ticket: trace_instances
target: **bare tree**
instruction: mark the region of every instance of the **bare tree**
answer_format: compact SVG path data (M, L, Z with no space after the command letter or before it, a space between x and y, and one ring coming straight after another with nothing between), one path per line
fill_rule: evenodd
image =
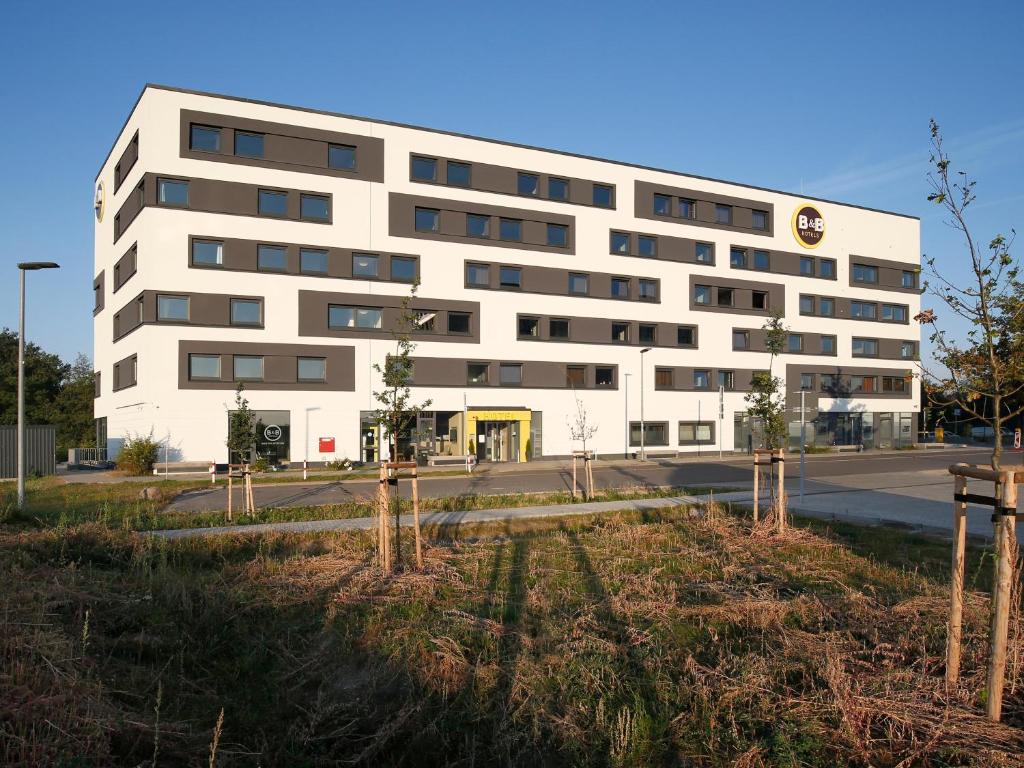
M971 275L967 281L940 271L933 258L924 258L931 280L925 280L924 289L943 303L948 310L968 323L970 328L964 340L954 340L938 323L939 317L933 309L924 309L913 319L931 327L930 341L935 345L934 359L945 373L937 376L922 363L922 371L929 384L930 396L938 405L954 405L992 428L994 439L991 466L998 471L1002 452L1002 424L1024 412L1024 405L1019 396L1024 390L1024 335L1021 331L1024 311L1018 264L1010 252L1015 233L1012 229L1009 237L998 234L984 247L978 243L968 224L967 211L975 199L975 181L964 171L953 171L948 154L944 151L940 129L935 120L930 120L932 170L927 177L931 188L928 200L942 207L946 214L946 223L962 236ZM990 409L983 406L988 400L992 403Z
M583 452L587 451L587 441L593 438L598 430L598 425L590 423L588 412L582 400L576 392L575 387L573 387L573 392L576 408L575 416L571 419L567 414L566 421L570 431L570 436L573 441L577 441L581 443Z

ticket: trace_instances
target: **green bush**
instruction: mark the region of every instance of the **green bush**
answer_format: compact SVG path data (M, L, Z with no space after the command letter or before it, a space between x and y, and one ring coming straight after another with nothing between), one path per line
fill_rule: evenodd
M146 436L129 434L116 461L117 469L129 475L144 475L150 473L158 456L159 443L153 440L152 432Z

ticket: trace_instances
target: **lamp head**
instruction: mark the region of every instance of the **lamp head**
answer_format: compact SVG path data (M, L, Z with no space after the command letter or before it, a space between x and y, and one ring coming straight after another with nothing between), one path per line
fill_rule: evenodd
M52 262L23 262L17 264L18 268L22 270L29 271L59 268L59 264Z

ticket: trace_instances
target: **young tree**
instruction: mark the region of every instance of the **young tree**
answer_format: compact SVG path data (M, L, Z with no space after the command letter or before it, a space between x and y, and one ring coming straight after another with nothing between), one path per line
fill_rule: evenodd
M570 431L570 436L573 441L579 441L582 445L582 451L587 452L587 441L593 438L598 430L598 425L590 423L588 412L583 402L576 392L573 386L573 394L576 406L576 413L574 418L570 422L570 418L567 414L566 421Z
M418 281L412 285L409 295L403 297L399 315L391 332L396 344L395 354L388 354L383 366L376 362L373 367L381 378L383 388L373 393L378 405L375 411L375 419L382 432L387 431L391 448L390 453L393 461L398 459L398 436L410 427L419 413L431 405L431 399L418 404L412 401L411 390L414 366L412 355L416 345L412 340L412 334L418 329L428 326L435 321L432 313L418 312L411 307L418 289Z
M932 188L927 199L943 208L949 225L963 237L970 276L968 280L942 272L932 258L924 257L931 280L925 280L924 289L970 326L965 339L955 340L938 323L939 317L933 309L925 309L914 317L921 324L930 326L935 360L946 373L935 375L922 366L937 405L953 405L991 427L994 437L991 466L998 471L1002 452L1001 436L1003 424L1024 412L1021 394L1024 390L1024 335L1022 331L1024 296L1019 279L1019 265L1010 252L1015 232L1008 237L998 233L985 247L978 243L968 225L967 211L975 199L975 183L964 170L953 172L949 156L944 150L939 126L933 119L930 123L932 170L927 177ZM980 407L990 400L991 406Z
M757 372L752 376L751 390L745 397L748 415L761 421L763 433L763 447L771 449L782 447L786 435L785 412L785 396L784 381L774 375L773 369L776 358L784 350L788 332L782 321L782 313L776 310L763 326L766 339L766 351L771 355L768 372Z
M229 412L229 426L226 444L229 450L229 462L232 454L237 454L243 463L249 463L251 459L251 453L256 442L256 420L255 415L249 407L248 399L244 397L244 385L239 383L236 391L235 410Z

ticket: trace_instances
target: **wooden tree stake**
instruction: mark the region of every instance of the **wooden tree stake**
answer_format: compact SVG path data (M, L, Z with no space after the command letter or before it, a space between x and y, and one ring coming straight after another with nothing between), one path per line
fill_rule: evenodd
M954 544L952 559L950 610L950 616L947 639L945 680L948 689L952 689L958 684L961 658L963 600L967 520L966 517L967 503L954 500L953 511L953 522ZM961 476L955 476L954 490L957 495L966 494L968 485L967 479Z
M757 453L755 450L754 456L753 477L753 521L756 525L759 520L759 492L760 470Z
M589 487L588 499L591 500L594 498L594 483L592 471L592 464L593 456L588 454L585 458L585 464L587 473L588 489Z
M784 455L782 449L778 449L778 455L779 461L777 462L778 470L778 490L776 498L778 534L784 534L786 527L786 502L784 485L785 463ZM774 449L771 456L775 457Z
M417 569L423 570L423 561L421 549L421 534L419 512L418 481L417 468L412 468L412 493L415 541L415 548Z
M228 483L227 506L227 521L232 523L233 483L233 477L231 468L229 464L228 471Z
M1011 580L1013 567L1011 560L1011 528L1016 522L1017 489L1013 472L1002 472L996 496L1004 509L996 511L995 520L996 572L993 588L988 685L987 713L989 720L996 722L1000 721L1005 676ZM1002 514L1008 510L1013 510L1015 514Z
M575 499L577 494L577 457L574 451L572 458L572 498Z

